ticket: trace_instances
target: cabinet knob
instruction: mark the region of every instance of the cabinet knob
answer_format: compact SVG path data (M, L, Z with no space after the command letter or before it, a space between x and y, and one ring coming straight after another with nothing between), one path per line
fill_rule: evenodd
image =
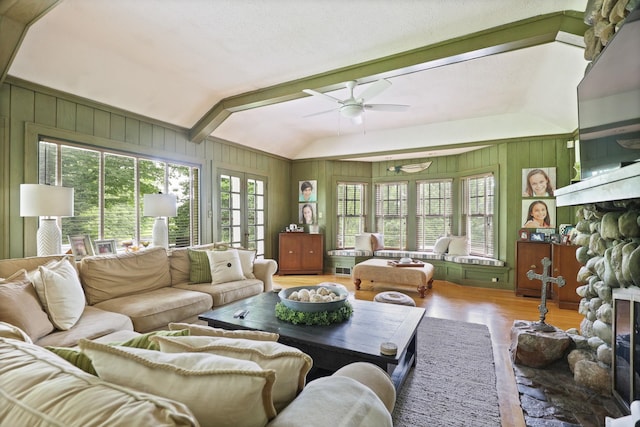
M313 254L315 252L311 250L311 251L308 252L311 254Z
M536 265L531 265L530 267L531 269L535 269L536 267Z
M294 252L290 250L289 253L290 254L292 254Z

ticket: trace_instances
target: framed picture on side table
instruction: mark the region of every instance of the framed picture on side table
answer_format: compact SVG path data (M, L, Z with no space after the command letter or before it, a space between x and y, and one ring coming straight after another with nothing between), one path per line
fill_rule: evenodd
M531 234L530 232L530 241L535 242L544 242L545 240L545 233L532 232Z
M519 239L522 241L528 241L530 236L530 231L526 229L522 228L524 229L520 229L518 233L519 233Z
M100 255L115 254L117 251L116 243L115 239L107 239L103 240L94 240L95 252L96 255Z
M68 235L69 242L71 247L71 250L76 259L79 260L88 255L93 255L93 249L89 235Z

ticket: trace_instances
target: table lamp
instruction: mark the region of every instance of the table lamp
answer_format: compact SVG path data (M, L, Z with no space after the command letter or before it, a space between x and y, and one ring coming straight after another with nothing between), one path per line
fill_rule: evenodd
M36 184L20 184L20 217L40 217L40 222L37 234L37 255L42 256L53 255L62 253L62 236L55 217L70 216L74 216L74 188Z
M177 214L177 199L175 195L158 193L159 194L145 194L143 197L143 216L156 217L152 232L152 246L168 248L169 244L167 223L163 217L175 217Z

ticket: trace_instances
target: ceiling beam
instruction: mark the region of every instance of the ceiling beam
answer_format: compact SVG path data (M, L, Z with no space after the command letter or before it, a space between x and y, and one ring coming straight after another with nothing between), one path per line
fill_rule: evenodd
M582 37L588 27L583 21L583 12L566 11L542 15L467 35L446 41L323 73L226 98L215 105L190 129L189 135L190 141L200 143L228 118L232 113L310 96L301 91L307 88L325 92L342 88L347 80L357 80L359 84L425 70L451 64L528 47L554 42L560 31Z
M12 62L30 26L58 4L62 0L0 0L0 84L3 83Z

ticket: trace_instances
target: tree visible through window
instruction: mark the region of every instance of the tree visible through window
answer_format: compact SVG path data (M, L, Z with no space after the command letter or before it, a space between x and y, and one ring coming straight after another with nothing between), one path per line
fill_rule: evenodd
M355 236L363 232L366 221L366 204L365 200L366 188L366 184L362 183L347 183L341 182L337 184L337 202L336 206L337 216L337 223L336 246L338 249L355 248Z
M399 183L384 183L376 184L376 232L384 234L384 248L406 250L407 242L407 182L401 182Z
M451 233L453 215L452 198L452 179L442 180L417 181L416 185L417 201L416 223L417 241L416 239L417 250L427 250L432 248L438 237L450 235Z
M495 197L494 188L495 184L493 174L486 174L463 178L464 204L464 211L463 218L467 236L469 236L470 246L470 253L474 255L490 257L494 257L494 243L495 239L494 230L494 209Z
M198 195L199 169L194 166L147 159L130 155L44 140L39 142L39 184L56 184L74 188L74 217L62 218L62 235L88 235L93 239L115 239L120 242L128 240L137 241L151 241L154 218L142 216L143 208L143 195L161 192L176 195L178 203L177 216L168 220L170 245L185 246L199 243L198 226L199 220Z

